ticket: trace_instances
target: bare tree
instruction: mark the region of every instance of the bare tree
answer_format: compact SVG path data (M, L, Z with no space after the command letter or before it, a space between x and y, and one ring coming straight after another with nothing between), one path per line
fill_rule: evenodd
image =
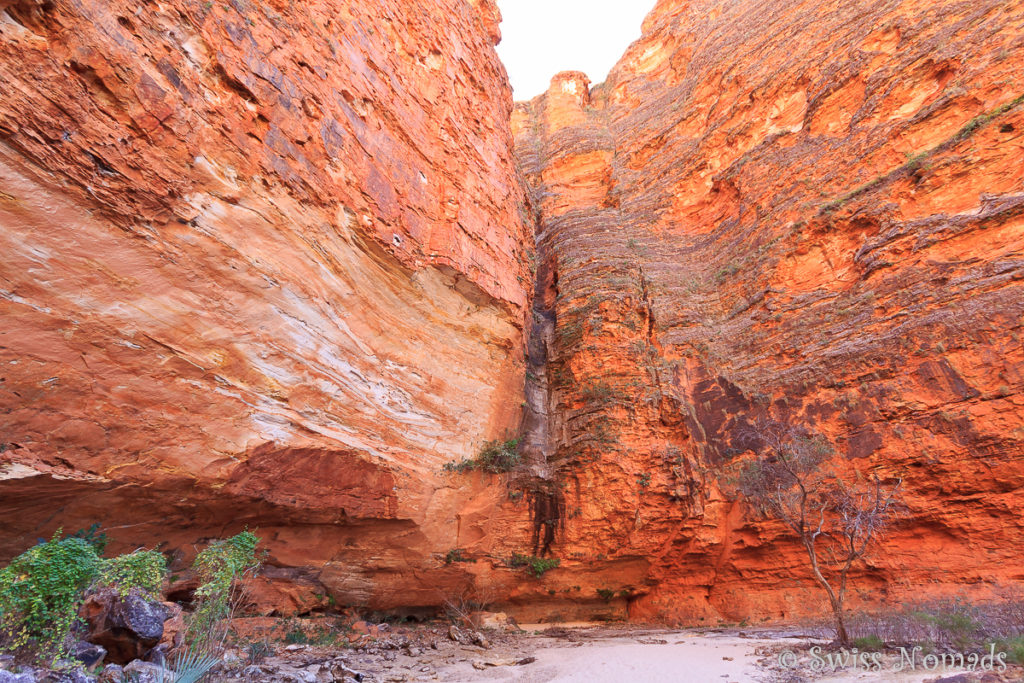
M740 468L736 488L763 517L779 520L795 533L806 550L813 576L826 592L835 618L837 641L844 645L850 644L844 621L843 605L847 590L850 569L866 552L884 529L894 513L902 480L885 484L874 474L869 480L859 476L852 482L845 480L828 463L834 450L825 438L802 427L764 420L759 422L743 436L759 457Z

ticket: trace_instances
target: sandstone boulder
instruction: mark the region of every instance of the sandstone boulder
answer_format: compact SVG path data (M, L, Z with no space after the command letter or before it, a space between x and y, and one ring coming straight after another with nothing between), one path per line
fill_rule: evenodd
M110 593L102 593L87 597L80 613L88 624L87 642L106 648L108 661L118 664L125 664L145 657L161 640L164 634L164 623L170 616L170 610L162 603L151 601L134 594L123 597Z

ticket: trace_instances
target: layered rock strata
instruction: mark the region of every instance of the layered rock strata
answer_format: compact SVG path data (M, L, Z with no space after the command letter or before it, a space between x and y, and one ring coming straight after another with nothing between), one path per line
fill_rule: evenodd
M739 436L765 415L809 426L832 440L843 468L905 479L905 512L855 579L854 604L898 604L907 598L960 594L989 598L1022 579L1024 482L1024 147L1024 3L661 1L606 82L592 88L583 73L560 73L547 93L515 109L516 148L540 218L538 251L551 288L553 332L546 372L561 425L549 465L564 492L563 534L552 551L564 558L555 591L582 584L581 595L636 618L686 622L797 617L821 612L823 595L810 577L802 547L778 525L752 521L743 504L723 491L723 476L748 447Z
M523 389L523 328L532 280L525 254L533 237L512 157L511 90L493 47L499 17L492 2L189 2L149 3L16 0L0 4L0 410L0 529L0 555L8 558L62 525L67 532L100 521L118 548L157 545L187 561L195 542L257 527L270 553L263 597L285 610L306 599L379 608L440 604L439 587L464 583L439 558L445 550L488 536L498 493L439 474L444 463L474 456L482 442L518 429Z
M986 598L1019 581L1024 453L1024 136L1024 3L661 1L605 84L592 87L583 73L563 72L544 96L515 106L493 47L500 18L491 0L415 3L112 3L9 1L0 3L0 316L0 556L9 557L49 533L104 523L116 551L159 544L183 568L203 540L257 527L270 556L252 587L257 612L291 614L341 605L416 613L488 603L527 619L627 618L687 623L819 614L821 601L798 546L778 525L755 521L722 484L731 464L745 456L741 433L766 414L810 426L833 440L842 468L904 478L906 510L854 581L856 606L962 593ZM484 441L518 433L523 464L509 474L443 472L442 465L475 456ZM513 554L556 556L562 564L539 578L509 560ZM188 597L188 576L169 597Z

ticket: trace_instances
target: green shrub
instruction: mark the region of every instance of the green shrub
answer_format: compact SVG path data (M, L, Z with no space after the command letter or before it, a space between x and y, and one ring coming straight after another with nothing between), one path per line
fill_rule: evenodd
M236 579L245 573L254 571L259 563L256 557L256 547L260 539L248 530L228 539L216 541L199 553L193 565L202 583L195 591L195 601L188 627L188 636L196 643L205 643L208 648L224 637L224 630L219 623L230 614L229 606L232 587Z
M0 634L3 650L14 652L29 651L38 656L57 659L67 654L68 636L77 619L77 612L85 590L100 572L102 562L93 545L78 537L62 538L59 529L50 540L39 544L18 556L6 567L0 570Z
M301 627L296 626L285 633L284 638L284 642L288 644L310 644L310 638Z
M465 459L458 462L454 461L445 463L442 468L443 472L462 473L471 471L475 468L473 459Z
M134 590L139 592L148 599L157 600L167 568L164 556L156 550L140 550L103 561L98 581L98 587L111 589L123 598Z
M852 641L853 646L863 651L873 652L882 650L885 646L884 642L877 634L872 634L867 636L855 638Z
M332 623L328 621L309 621L291 617L282 621L275 630L280 636L280 640L287 644L294 644L311 645L323 647L348 647L350 644L346 636L348 629L342 626L336 621ZM269 653L270 647L268 642L264 641L264 645Z
M525 555L518 553L514 553L509 563L513 568L526 567L527 573L539 579L546 572L559 566L561 560L557 558L542 558L530 555Z
M450 564L458 562L472 562L472 560L464 556L461 548L453 548L446 553L445 560L445 564Z
M519 438L506 441L489 441L485 443L477 457L473 459L466 459L460 462L451 462L444 465L443 470L447 472L463 473L468 471L477 470L493 474L506 473L511 471L521 463L521 457L518 452Z
M975 642L982 629L981 625L975 620L971 614L964 611L967 607L955 602L953 608L948 610L935 613L920 612L915 615L924 623L930 624L941 633L950 644L960 649L965 649Z
M479 469L491 473L509 472L520 464L521 459L518 450L519 439L513 439L506 441L491 441L486 443L477 459Z
M273 652L273 648L268 640L266 638L259 640L254 640L247 643L245 648L249 664L259 664L268 656Z
M74 537L81 538L94 547L98 555L102 555L104 552L108 543L107 533L100 531L101 525L97 522L84 529L80 529L70 536Z
M154 550L139 550L109 559L100 558L99 550L106 546L106 535L98 532L99 525L95 524L64 539L59 529L49 541L41 543L18 556L6 567L0 570L0 650L35 659L57 660L68 657L69 636L78 619L78 612L87 591L108 590L122 597L134 592L150 600L158 600L166 568L165 556ZM216 634L219 620L227 614L231 588L235 578L256 566L255 549L259 539L248 531L231 538L216 542L199 554L194 565L203 583L196 591L197 602L188 633L193 641L186 665L192 673L178 680L199 680L217 661L202 652Z
M1007 662L1014 663L1020 665L1024 665L1024 636L1017 636L1017 637L1001 641L997 645L997 651L1003 652L1007 653Z

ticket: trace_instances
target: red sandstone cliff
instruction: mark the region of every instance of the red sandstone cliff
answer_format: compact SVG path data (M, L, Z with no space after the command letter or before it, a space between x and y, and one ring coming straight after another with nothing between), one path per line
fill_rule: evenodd
M104 522L116 544L153 544L184 558L201 539L257 526L271 553L259 596L264 610L308 611L320 596L364 608L431 608L449 597L502 604L530 620L620 615L674 621L785 617L818 611L819 596L796 544L776 525L754 523L718 486L723 467L743 454L735 435L766 412L807 424L831 437L848 467L905 476L908 510L856 583L870 601L969 589L982 596L1021 576L1024 415L1024 206L1023 3L662 1L606 83L592 89L582 73L560 73L547 95L515 107L492 45L499 36L497 11L489 0L418 3L112 3L21 0L0 3L0 451L0 556L8 557L52 530ZM522 424L524 466L509 476L441 474L442 464L474 455L483 440L510 433ZM505 565L512 552L536 552L548 543L563 565L538 580Z
M67 531L100 520L120 545L148 544L188 554L196 540L258 526L277 567L307 568L342 603L375 606L437 604L437 553L488 533L495 496L439 476L441 464L473 455L482 441L518 427L522 389L523 318L531 281L525 251L532 238L512 157L511 92L495 51L497 16L491 2L201 2L139 3L17 0L0 5L0 440L6 465L0 475L0 554L8 558L61 524Z
M967 590L980 596L1023 578L1024 430L1024 84L1024 2L744 2L662 0L645 21L643 34L600 86L590 89L582 73L559 73L547 94L516 107L517 150L536 204L549 314L555 321L548 370L560 424L551 463L564 489L564 531L554 552L567 559L550 588L583 583L583 596L600 591L633 617L686 621L781 617L818 612L821 599L799 544L775 524L757 524L719 488L724 467L746 450L736 435L768 412L827 434L848 468L905 477L907 510L857 580L861 600L873 602Z

